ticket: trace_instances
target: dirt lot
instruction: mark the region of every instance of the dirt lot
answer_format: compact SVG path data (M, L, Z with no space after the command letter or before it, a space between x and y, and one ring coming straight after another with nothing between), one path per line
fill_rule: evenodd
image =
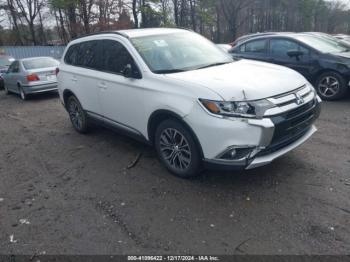
M182 180L168 174L159 163L152 149L130 139L102 128L95 128L87 135L77 134L72 128L67 116L56 95L45 95L23 102L15 95L7 96L0 90L0 253L13 254L160 254L184 254L350 254L350 99L331 103L324 103L321 117L317 122L319 132L304 145L268 166L247 172L237 173L205 172L201 177L191 180ZM125 169L141 151L144 155L133 169Z

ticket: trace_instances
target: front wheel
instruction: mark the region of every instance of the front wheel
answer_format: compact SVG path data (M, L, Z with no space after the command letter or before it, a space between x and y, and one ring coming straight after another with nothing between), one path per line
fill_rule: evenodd
M155 136L155 145L158 156L161 161L169 171L177 176L184 178L192 177L198 175L200 169L201 161L200 153L193 137L186 127L178 121L174 119L170 119L162 122L157 128Z
M76 131L80 133L86 133L88 130L88 122L86 113L83 109L80 103L76 97L72 96L68 98L67 103L67 110L69 114L71 122Z
M6 85L4 83L4 90L6 95L8 95L10 93Z
M316 86L317 92L322 99L325 100L337 100L345 96L347 92L348 88L346 81L341 75L335 72L327 72L322 74L321 74L317 81L316 82Z

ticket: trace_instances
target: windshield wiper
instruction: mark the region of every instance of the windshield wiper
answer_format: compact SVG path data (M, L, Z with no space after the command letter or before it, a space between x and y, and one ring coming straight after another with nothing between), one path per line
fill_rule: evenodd
M154 73L159 74L168 74L173 73L184 72L187 70L179 69L167 69L163 70L157 70L153 71Z
M230 62L222 62L214 63L207 65L196 68L196 70L201 69L212 67L226 64L231 63L232 63L232 61Z

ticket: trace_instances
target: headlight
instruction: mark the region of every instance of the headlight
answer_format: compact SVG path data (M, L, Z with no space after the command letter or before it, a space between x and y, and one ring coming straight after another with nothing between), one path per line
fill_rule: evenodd
M275 106L274 104L265 99L252 101L240 101L236 102L220 101L216 101L203 99L199 99L200 103L211 113L218 115L227 116L232 116L250 118L256 118L263 117L265 111Z

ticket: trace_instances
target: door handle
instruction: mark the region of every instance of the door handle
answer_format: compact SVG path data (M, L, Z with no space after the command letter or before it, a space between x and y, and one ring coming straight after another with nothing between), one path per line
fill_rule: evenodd
M74 75L71 79L71 81L76 82L77 82L77 79Z
M107 88L107 86L105 82L102 82L98 84L98 87L101 89L106 90Z

